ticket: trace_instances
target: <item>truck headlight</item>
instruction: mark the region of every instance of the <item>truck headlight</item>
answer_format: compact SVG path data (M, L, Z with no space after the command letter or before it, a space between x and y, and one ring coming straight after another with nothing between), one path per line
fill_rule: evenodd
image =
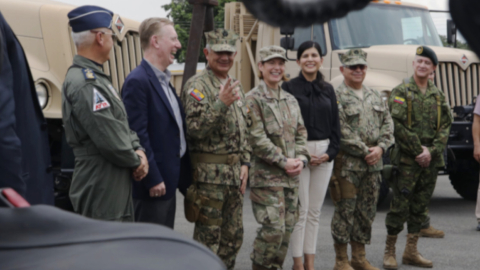
M41 82L36 82L35 85L37 95L40 106L43 110L45 108L48 102L49 97L48 93L48 89L45 83L43 81Z

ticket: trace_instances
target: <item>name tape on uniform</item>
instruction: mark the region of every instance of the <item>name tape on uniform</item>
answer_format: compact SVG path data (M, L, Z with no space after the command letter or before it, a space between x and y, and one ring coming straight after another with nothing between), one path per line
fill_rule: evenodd
M102 96L96 88L93 88L93 110L94 112L102 110L110 107L110 105L106 98L104 98L103 94Z

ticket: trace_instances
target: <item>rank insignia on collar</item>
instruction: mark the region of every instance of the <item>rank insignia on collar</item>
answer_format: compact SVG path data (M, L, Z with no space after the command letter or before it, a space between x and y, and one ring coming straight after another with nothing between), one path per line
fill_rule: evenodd
M85 68L83 69L82 69L84 76L86 80L96 80L96 76L94 72L91 69Z
M401 104L404 104L405 100L406 99L397 96L396 98L395 96L394 102Z
M194 89L190 91L190 95L196 99L198 101L202 101L205 97L203 93L201 93L198 89Z
M96 88L93 88L93 112L99 111L110 107L110 105L106 98L102 95L100 93Z

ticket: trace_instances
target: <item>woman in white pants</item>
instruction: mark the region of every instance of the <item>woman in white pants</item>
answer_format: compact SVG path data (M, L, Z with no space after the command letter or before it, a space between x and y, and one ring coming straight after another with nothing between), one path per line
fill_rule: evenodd
M308 134L307 148L311 156L311 160L308 166L300 173L299 196L300 207L299 219L291 236L291 245L294 262L293 270L313 270L315 257L320 213L326 194L333 167L333 161L339 150L340 130L336 97L333 87L325 81L319 70L323 62L321 46L317 43L312 41L306 41L300 45L297 51L297 63L301 69L299 76L281 85L283 89L295 96L299 104Z

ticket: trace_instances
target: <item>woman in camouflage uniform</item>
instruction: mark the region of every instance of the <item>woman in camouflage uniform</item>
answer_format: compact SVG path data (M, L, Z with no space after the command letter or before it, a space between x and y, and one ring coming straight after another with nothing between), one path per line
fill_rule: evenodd
M298 216L298 190L299 180L298 176L310 158L306 147L307 135L297 100L292 95L280 89L280 82L284 80L285 62L285 50L277 46L269 46L260 49L260 59L259 66L261 83L247 94L248 123L253 154L251 161L250 179L252 207L256 219L262 226L257 232L257 236L254 242L254 249L251 255L254 270L273 269L281 268L287 252L290 237Z

